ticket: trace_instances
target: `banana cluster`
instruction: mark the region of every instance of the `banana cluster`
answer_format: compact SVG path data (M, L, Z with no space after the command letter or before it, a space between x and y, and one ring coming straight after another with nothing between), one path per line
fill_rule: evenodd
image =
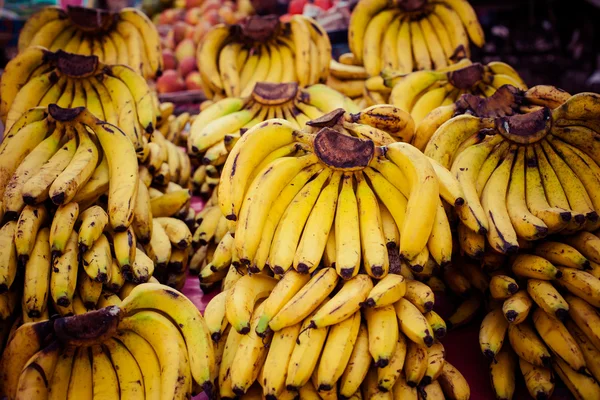
M168 102L161 102L159 105L159 114L157 118L157 125L156 129L159 130L166 139L176 145L186 147L187 139L189 136L190 128L196 117L196 115L192 115L188 112L184 112L178 115L174 115L175 104Z
M329 75L329 65L331 57L331 45L326 31L312 18L301 15L295 15L287 22L280 22L277 16L250 17L240 25L217 25L207 33L197 51L198 65L203 66L200 70L203 88L208 98L237 97L249 97L257 82L283 83L296 82L302 87L318 83L324 83Z
M229 98L218 101L210 105L199 114L191 125L187 145L189 155L201 161L201 165L194 172L193 181L195 189L202 194L209 194L219 181L219 173L228 155L236 143L247 130L264 121L275 118L284 119L298 129L304 126L306 122L320 117L324 114L338 108L345 108L349 113L360 110L349 98L322 84L317 84L301 89L297 83L277 83L257 82L248 98Z
M558 375L576 399L587 399L600 398L600 317L596 308L600 306L600 239L590 232L581 232L573 236L562 237L557 241L550 241L535 245L528 254L520 254L512 260L509 274L504 268L494 272L489 281L490 301L490 310L481 323L479 339L482 352L491 361L490 370L492 386L498 398L512 399L515 386L515 370L518 363L530 395L534 398L550 398L554 389L554 374Z
M52 103L64 108L86 107L89 112L99 119L121 128L133 144L141 159L147 152L147 135L153 132L160 114L158 99L150 90L146 81L142 76L126 65L108 65L101 63L97 56L85 56L68 53L61 51L51 52L37 45L26 49L7 64L0 86L0 118L9 132L18 119L23 117L28 110L35 107L46 107Z
M381 74L385 83L391 90L388 102L410 113L417 127L429 113L439 107L451 107L463 94L467 93L485 98L492 96L499 88L505 85L510 85L521 90L528 90L526 86L516 71L508 64L498 61L491 62L486 65L479 63L473 63L466 58L448 67L430 71L418 71L407 74L399 74L395 71L390 71Z
M486 239L493 251L502 254L514 254L524 242L538 240L555 233L567 234L582 230L594 231L599 227L600 198L596 190L600 187L599 169L600 156L596 143L600 111L596 106L598 94L586 93L570 96L552 87L555 98L537 98L538 105L527 106L529 113L518 112L518 101L495 108L496 112L508 111L508 115L497 117L479 117L467 114L456 116L445 123L434 133L425 150L425 154L451 170L454 177L459 181L464 197L464 204L455 209L463 227L458 230L461 247L469 256L480 258L484 252ZM489 102L480 99L481 109L494 104L494 95ZM529 93L539 92L543 88L535 87ZM566 97L565 103L559 102Z
M53 52L60 50L70 53L87 56L94 55L102 62L109 65L119 64L128 66L148 79L160 76L163 68L160 39L157 29L150 19L140 10L133 8L123 8L118 13L99 9L69 6L66 11L60 7L51 6L41 10L29 18L20 33L18 44L19 53L33 46L41 46Z
M306 128L300 131L285 120L269 120L253 128L239 140L225 163L218 189L218 201L221 211L230 225L231 238L226 235L233 259L237 259L242 267L252 273L262 271L266 265L278 276L292 268L301 273L312 273L322 261L327 267L334 267L345 280L355 276L361 267L373 278L382 278L389 272L398 272L405 261L417 273L432 259L439 265L448 264L452 253L452 238L444 204L450 208L462 203L462 193L457 181L445 168L428 158L408 143L412 137L414 124L408 114L390 105L380 105L352 114L340 109L308 122ZM207 232L206 217L200 226L200 232Z
M446 327L443 319L433 311L434 294L427 285L399 274L390 274L379 280L373 280L369 275L361 273L343 282L334 268L325 267L316 271L312 276L290 269L279 281L263 272L242 277L212 299L207 306L204 316L214 344L218 370L217 390L221 398L232 398L255 392L272 399L331 399L348 398L415 399L430 396L437 398L469 399L470 388L462 374L446 360L444 347L438 340L445 335ZM337 285L340 290L331 295Z
M137 286L120 305L113 305L81 315L61 317L46 321L24 324L13 331L0 361L0 375L3 397L10 399L45 399L52 398L89 399L93 398L186 399L201 389L210 394L217 372L214 352L209 332L201 314L192 302L174 289L158 284L147 283Z
M351 16L348 35L349 48L354 56L353 63L364 66L368 76L376 76L386 68L406 73L418 70L431 70L445 67L453 63L462 56L470 56L470 42L481 48L485 41L482 28L473 9L467 0L428 0L393 2L386 0L360 0Z

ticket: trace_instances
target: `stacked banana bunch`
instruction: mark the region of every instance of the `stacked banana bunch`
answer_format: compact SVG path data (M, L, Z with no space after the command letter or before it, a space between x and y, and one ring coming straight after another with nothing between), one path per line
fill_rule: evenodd
M369 76L375 76L385 69L392 69L404 74L417 70L430 70L446 67L462 57L470 55L470 42L481 48L485 41L483 32L476 15L467 0L428 0L393 2L385 0L361 0L353 11L349 26L348 43L353 56L352 63L363 66Z
M527 254L520 254L511 261L511 273L503 269L494 272L489 282L490 300L490 310L481 324L479 339L482 352L491 361L490 370L492 385L498 398L511 399L515 388L515 370L518 363L530 395L537 399L549 399L554 389L554 372L563 381L576 399L600 399L600 316L597 308L600 304L600 238L588 232L581 233L538 244Z
M452 239L443 201L450 207L462 203L460 186L448 171L407 143L412 138L413 124L408 114L390 105L373 106L356 114L348 114L340 109L308 122L306 128L300 131L284 120L270 120L253 128L239 140L225 164L218 189L218 204L230 227L215 251L213 258L204 268L226 275L228 266L235 261L242 272L258 273L268 267L275 275L282 275L291 268L303 274L313 273L322 261L326 267L334 267L342 278L349 279L358 274L361 267L371 277L381 279L391 272L398 272L404 267L420 273L431 261L443 266L449 262L452 252ZM218 230L222 220L219 214L209 218L208 210L194 235L194 241L202 245ZM229 249L218 265L214 260L222 244Z
M360 108L366 108L367 104L366 98L369 92L364 84L369 80L369 76L365 69L362 65L357 65L352 53L345 53L340 56L338 61L333 59L330 61L329 76L327 79L327 85L332 88L355 100L359 104ZM368 105L379 104L386 104L388 100L384 97L377 97L379 101ZM384 91L389 92L388 88L384 88ZM380 92L376 92L375 96L380 95Z
M445 123L434 133L425 150L425 154L451 170L454 177L460 182L465 203L455 208L461 223L458 232L462 250L472 257L480 258L485 249L486 236L491 250L502 255L516 253L521 246L528 247L527 243L555 233L569 234L582 230L593 231L599 228L600 197L596 191L600 187L599 172L600 152L596 144L599 130L600 110L597 106L599 98L598 94L586 93L570 96L555 88L545 87L548 97L539 97L526 106L526 112L515 103L505 104L506 108L513 115L482 118L467 114L456 116ZM483 109L486 101L479 99Z
M466 93L486 98L491 96L500 88L505 85L510 85L522 90L527 90L527 87L514 69L508 64L498 61L491 62L486 65L478 63L473 63L468 59L464 59L451 66L436 70L418 71L403 75L392 71L382 74L385 84L391 88L389 103L410 113L417 127L430 112L439 107L445 107L451 109L460 96ZM447 113L443 110L438 112Z
M234 398L255 393L269 399L327 399L351 398L356 399L390 399L445 398L467 400L471 389L462 374L446 360L443 346L438 340L447 332L444 320L433 310L434 294L427 285L399 274L388 274L379 281L362 272L343 282L334 268L325 267L310 275L289 269L279 281L263 273L244 276L213 298L206 308L204 317L213 340L218 369L217 390L221 398Z
M196 115L191 115L187 112L184 112L178 115L173 114L174 108L174 104L169 102L165 102L159 104L159 110L160 114L157 118L157 128L167 140L179 146L186 147L191 125L195 119Z
M237 97L249 97L257 82L283 83L296 82L302 87L327 81L331 56L331 45L326 31L312 18L301 15L294 15L289 22L280 22L276 15L261 17L249 17L242 25L218 25L208 32L199 47L197 53L198 65L202 66L200 71L204 90L208 98Z
M79 400L92 398L187 399L201 388L210 394L217 371L214 352L209 332L201 314L192 302L177 291L166 286L148 283L136 287L120 305L113 305L81 315L61 317L46 321L23 324L13 332L0 361L0 375L3 397L12 400L62 398Z
M190 156L201 161L202 165L195 170L192 180L196 191L205 196L210 194L219 181L220 171L229 153L241 136L249 129L260 123L273 118L285 119L297 129L304 127L305 123L337 108L344 108L351 113L360 110L349 98L322 84L317 84L301 89L297 83L277 83L257 82L249 96L223 99L209 106L198 115L191 126L187 145Z
M61 51L51 52L41 47L35 46L26 49L7 64L0 86L0 117L7 132L30 109L36 107L46 107L50 104L56 104L63 108L85 107L99 119L120 127L134 145L140 159L145 160L148 154L147 135L153 132L160 114L157 98L150 90L145 79L132 69L124 65L107 65L100 62L97 56L82 56Z
M98 9L69 6L66 11L59 7L46 7L29 18L20 33L18 44L19 53L25 51L28 47L41 46L54 52L61 50L71 53L83 55L96 55L101 62L109 65L120 64L128 66L148 79L160 76L163 68L159 33L154 24L142 11L135 8L124 8L117 13Z

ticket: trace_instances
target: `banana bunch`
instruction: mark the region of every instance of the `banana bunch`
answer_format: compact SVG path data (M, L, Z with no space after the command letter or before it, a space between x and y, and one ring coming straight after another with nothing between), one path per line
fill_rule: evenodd
M147 146L148 150L148 154L142 164L140 164L140 177L148 187L152 187L162 192L168 192L178 190L187 189L190 183L192 174L192 166L191 161L185 149L176 145L166 137L157 128L150 136L149 142Z
M339 61L332 59L330 63L329 71L330 73L327 79L327 85L360 103L365 95L365 84L369 77L364 66L356 64L354 57L351 52L340 55ZM384 104L387 102L381 97L382 101L376 104ZM366 108L367 102L363 103L361 108Z
M301 15L295 15L287 22L281 22L276 15L249 17L244 23L227 26L222 24L214 27L207 33L197 51L198 65L201 65L202 86L208 98L239 97L249 97L257 82L283 83L296 82L302 87L327 81L331 56L331 45L326 31L312 18Z
M386 0L360 0L351 16L348 34L348 43L353 56L353 63L364 66L368 76L376 76L384 69L396 70L404 74L417 70L430 70L446 67L465 55L470 56L470 42L481 48L485 41L482 28L473 9L467 0L427 0L394 2Z
M498 61L491 62L486 65L479 63L473 63L466 58L453 65L436 70L418 71L407 74L399 73L395 71L387 71L381 74L385 84L391 88L389 103L410 113L417 126L423 121L430 112L439 107L453 108L453 104L465 93L485 98L492 96L498 89L505 85L510 85L521 90L528 90L526 86L516 71L508 64ZM442 113L448 112L442 109Z
M95 117L121 128L133 144L140 158L144 159L147 152L147 135L153 132L160 114L158 100L149 88L146 80L132 69L124 65L105 65L95 56L82 56L61 51L51 52L39 46L34 46L26 49L7 64L0 86L0 117L8 133L19 119L24 117L29 109L36 107L46 107L52 103L64 108L86 107Z
M318 270L311 276L290 269L278 280L263 272L241 277L209 302L203 315L214 343L218 371L217 390L222 399L257 393L272 399L330 399L349 398L416 399L431 394L434 398L469 399L469 386L462 374L445 359L445 350L439 340L447 332L444 320L433 310L434 294L427 285L399 274L389 274L377 281L363 272L346 281L342 281L334 268L325 267Z
M349 98L322 84L317 84L301 89L296 82L280 83L257 82L248 98L227 98L213 103L199 114L191 125L187 143L188 153L202 163L195 171L192 179L196 190L203 194L209 194L218 181L219 173L229 153L241 136L249 129L260 123L273 118L285 119L297 129L304 127L305 123L337 108L343 108L350 113L360 110Z
M68 399L89 399L93 398L186 399L202 388L209 396L213 390L213 381L217 375L215 355L209 332L201 314L193 303L176 290L159 284L148 283L137 286L121 303L79 315L55 318L47 321L24 323L13 332L0 361L0 375L3 397L10 399L45 399L61 397Z
M232 256L252 273L261 272L267 264L276 275L281 275L292 268L303 274L312 273L321 263L334 268L345 279L351 279L362 267L370 277L383 278L390 272L399 272L403 260L416 272L422 271L431 258L439 265L448 264L452 253L452 237L444 203L450 208L463 202L459 184L449 171L408 144L412 136L412 120L406 112L389 105L380 105L352 114L340 109L308 122L305 129L300 131L286 120L273 119L252 128L239 140L225 163L218 188L218 202L232 236L228 241ZM205 219L194 235L199 238L204 231L211 233Z
M41 10L29 18L21 31L18 42L19 52L24 52L28 47L41 46L53 52L60 50L85 56L94 55L102 62L109 65L119 64L128 66L148 79L162 75L163 64L159 34L154 24L142 11L135 8L124 8L117 12L91 8L68 6L66 11L59 7L50 6Z
M466 114L451 118L434 133L425 150L425 154L451 170L452 174L458 181L464 195L464 203L455 209L462 226L458 230L459 242L464 252L471 257L481 258L486 248L486 240L492 251L502 254L513 254L528 243L556 233L569 234L582 230L593 231L600 227L600 196L597 190L600 186L600 153L596 143L599 132L600 109L596 105L600 96L590 93L568 96L554 88L545 93L558 94L557 98L535 98L539 105L529 106L526 113L516 101L505 105L509 115L497 117L482 117ZM489 101L478 99L483 108L493 103L494 95Z
M489 280L490 310L481 323L479 339L482 352L491 361L490 370L492 386L498 398L511 399L515 388L515 370L518 363L529 393L534 398L550 398L554 389L554 376L558 375L577 400L600 398L600 316L597 309L600 305L600 239L590 232L580 232L575 235L562 237L535 245L527 254L520 254L511 261L510 272L505 269L496 270Z

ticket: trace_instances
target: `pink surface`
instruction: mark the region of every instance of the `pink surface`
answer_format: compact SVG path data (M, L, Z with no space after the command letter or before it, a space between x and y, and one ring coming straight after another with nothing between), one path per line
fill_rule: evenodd
M476 319L467 325L449 332L442 340L446 353L446 359L462 372L469 383L471 390L471 400L491 400L495 398L489 379L489 364L480 352L478 338L480 319ZM205 295L200 290L197 277L191 275L187 280L182 292L203 312L207 304L218 292L214 291ZM436 310L440 315L445 316L452 312L452 304L444 294L436 293ZM519 371L517 371L517 391L512 399L517 400L532 399L528 394ZM551 399L555 400L565 400L574 398L561 383L556 389ZM193 400L208 400L204 394L199 394Z

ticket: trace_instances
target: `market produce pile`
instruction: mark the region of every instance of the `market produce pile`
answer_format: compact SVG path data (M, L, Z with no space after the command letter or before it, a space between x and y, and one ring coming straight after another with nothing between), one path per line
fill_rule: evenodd
M491 385L498 399L511 399L521 381L534 399L550 398L561 380L576 399L600 399L600 193L600 96L593 93L570 94L548 84L529 88L513 67L499 60L485 64L470 59L470 45L483 46L483 31L467 0L414 1L360 0L352 14L349 32L350 52L333 61L327 33L310 17L295 14L284 22L276 16L257 16L208 28L195 53L203 90L207 98L196 113L179 111L174 103L160 101L151 80L162 73L159 31L140 11L127 8L117 13L81 8L45 8L28 21L19 40L19 54L8 64L0 82L0 118L6 129L0 148L0 372L1 393L9 399L50 398L187 398L202 391L210 398L325 399L468 399L471 395L468 379L446 357L444 334L470 322L480 325L479 347L490 366ZM197 275L203 292L216 291L203 315L180 291L191 273ZM453 308L448 315L439 309L441 292ZM93 16L94 24L82 26L82 17ZM193 191L206 201L199 210Z

